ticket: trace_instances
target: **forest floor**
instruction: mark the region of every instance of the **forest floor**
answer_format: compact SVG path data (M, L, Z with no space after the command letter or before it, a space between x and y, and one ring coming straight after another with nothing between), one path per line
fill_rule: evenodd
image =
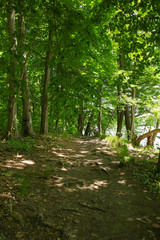
M139 178L136 177L132 168L128 166L120 166L119 157L113 149L107 146L105 141L100 140L97 138L81 137L68 139L60 138L53 139L48 137L39 139L39 144L33 144L33 151L26 153L22 151L16 152L6 148L5 143L1 143L0 160L0 240L160 240L160 199L156 197L153 193L149 192Z

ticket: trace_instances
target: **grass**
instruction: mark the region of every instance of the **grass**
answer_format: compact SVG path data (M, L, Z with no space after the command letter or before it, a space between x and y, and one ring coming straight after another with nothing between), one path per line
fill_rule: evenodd
M132 168L134 175L140 178L142 182L146 185L149 190L157 195L157 197L160 197L160 174L157 170L158 152L153 149L153 147L137 148L136 149L133 145L132 148L132 152L129 147L130 145L125 141L121 138L119 138L116 136L109 136L105 138L105 139L108 145L112 147L116 150L117 154L119 157L120 162L122 166L126 166L130 168Z

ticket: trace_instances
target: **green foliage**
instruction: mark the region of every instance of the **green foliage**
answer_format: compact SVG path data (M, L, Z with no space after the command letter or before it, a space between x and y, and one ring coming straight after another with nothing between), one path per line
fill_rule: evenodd
M108 136L105 138L105 142L106 141L108 145L110 145L114 147L118 147L117 148L123 145L124 144L124 140L123 139L116 136Z
M3 176L9 177L11 175L8 173L1 173L2 177Z
M6 150L10 151L19 152L26 152L30 153L36 150L36 144L35 140L29 137L26 137L28 138L18 140L14 139L16 140L10 140L6 141L5 145L6 149Z
M130 159L129 152L128 148L126 144L122 145L120 148L119 146L118 152L120 153L118 153L120 160L120 161L122 164L126 164L129 159Z
M41 118L41 109L43 85L45 70L46 57L49 52L53 55L49 62L49 66L51 70L50 77L50 83L47 90L49 97L49 113L48 118L49 132L53 133L57 132L61 134L64 131L77 136L77 128L78 116L81 111L83 112L83 125L84 130L90 115L93 114L91 126L98 125L98 113L101 112L102 116L102 132L105 129L114 109L120 104L123 110L126 103L130 106L136 103L136 110L137 114L135 127L141 125L145 126L154 125L155 120L159 118L159 85L160 81L159 70L159 7L158 2L153 3L145 1L127 1L125 5L123 0L110 2L98 0L96 1L88 0L80 1L76 0L72 1L63 1L57 0L53 5L51 1L27 1L19 6L17 1L14 2L16 13L16 33L18 42L16 52L16 60L17 64L15 70L19 89L16 88L18 109L18 126L21 130L23 105L21 100L22 96L21 79L21 62L23 62L22 53L25 51L27 55L27 67L28 77L31 95L31 108L34 131L39 133ZM9 92L9 76L12 71L9 66L11 54L10 50L13 43L10 40L6 23L8 14L5 4L3 4L0 19L2 33L0 36L0 64L3 66L0 71L0 110L1 114L0 125L0 134L3 136L7 128L7 108ZM20 141L12 143L8 143L8 147L17 151L23 150L28 152L32 151L33 147L31 141L23 142ZM18 17L21 13L24 15L26 31L26 43L24 47L19 36L18 23ZM136 99L132 100L131 87L136 85ZM121 89L123 94L118 101L117 92L117 86ZM115 114L109 127L110 129L117 120ZM50 44L49 35L49 30L52 30L52 44ZM110 139L109 141L116 145L122 144Z
M144 161L137 162L134 169L134 174L140 178L149 189L151 191L157 194L158 197L160 197L160 173L157 172L156 161L154 160L142 160Z

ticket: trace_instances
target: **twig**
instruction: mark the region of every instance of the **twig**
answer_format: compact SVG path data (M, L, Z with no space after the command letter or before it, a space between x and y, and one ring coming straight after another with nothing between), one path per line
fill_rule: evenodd
M80 212L78 210L70 208L61 208L61 210L67 211Z
M92 210L98 210L103 212L107 212L107 210L103 209L102 208L90 205L89 205L86 203L79 202L80 205L84 207L88 208Z

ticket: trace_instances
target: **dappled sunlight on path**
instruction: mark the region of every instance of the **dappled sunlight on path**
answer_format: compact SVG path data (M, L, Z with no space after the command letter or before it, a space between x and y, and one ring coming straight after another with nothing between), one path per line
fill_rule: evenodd
M81 137L70 140L59 139L60 147L51 147L44 153L36 153L28 155L19 155L10 157L6 156L6 160L0 163L1 168L10 170L10 174L14 174L12 183L8 183L11 190L0 192L0 196L6 204L7 208L14 212L18 212L18 219L17 228L24 231L23 240L28 229L35 231L42 236L36 239L85 240L146 240L158 240L160 235L160 212L159 207L160 201L152 196L138 179L133 176L132 169L125 167L120 167L118 157L114 151L107 146L105 142L98 139ZM36 215L39 208L43 213L44 219L40 226L36 221ZM24 225L26 215L30 220ZM37 232L41 226L41 234ZM37 240L33 237L27 239Z

